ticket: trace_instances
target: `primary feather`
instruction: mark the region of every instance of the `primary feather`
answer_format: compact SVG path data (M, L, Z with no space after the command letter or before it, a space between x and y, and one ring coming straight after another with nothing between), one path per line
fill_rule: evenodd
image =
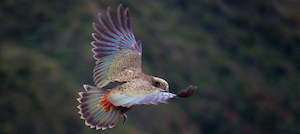
M127 81L136 76L136 72L141 72L141 53L142 55L141 45L140 41L136 41L131 27L129 13L127 7L125 10L121 4L118 8L118 22L116 22L112 16L110 9L108 7L106 14L108 18L109 22L106 21L103 14L99 13L98 16L99 23L101 24L101 28L97 23L93 23L93 27L97 33L93 33L92 36L95 41L91 42L94 48L92 50L94 53L94 57L96 60L96 65L94 68L94 81L97 87L101 88L105 86L109 83L115 81L121 81L119 82Z

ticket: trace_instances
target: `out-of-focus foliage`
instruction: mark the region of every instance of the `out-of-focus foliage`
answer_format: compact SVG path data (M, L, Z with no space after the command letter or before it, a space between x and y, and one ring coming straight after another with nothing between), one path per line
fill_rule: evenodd
M147 106L136 107L128 113L129 120L124 127L121 123L114 128L102 133L143 134L159 133L186 134L242 134L262 134L266 133L281 134L300 133L300 20L299 12L300 2L295 0L274 0L270 1L254 0L249 1L233 0L133 0L128 1L98 0L43 0L2 0L0 5L0 133L7 134L23 133L30 134L39 133L43 134L64 133L76 134L83 133L97 133L96 130L85 127L77 112L77 92L81 90L83 84L92 84L92 70L94 63L91 54L90 35L93 31L91 25L92 21L96 21L96 13L105 10L108 5L115 9L120 2L129 7L133 21L133 27L136 38L143 41L143 70L147 73L162 77L168 80L173 92L192 84L199 86L195 96L185 100L177 100L167 105Z

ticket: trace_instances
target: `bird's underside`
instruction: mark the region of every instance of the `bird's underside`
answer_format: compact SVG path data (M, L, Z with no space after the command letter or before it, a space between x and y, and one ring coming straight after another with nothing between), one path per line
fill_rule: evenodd
M108 19L106 20L103 14L99 13L98 19L101 26L93 22L93 26L96 32L91 35L95 40L91 43L93 47L94 57L96 61L96 65L94 68L93 74L95 86L84 85L85 91L79 92L80 98L78 98L80 105L78 106L81 119L85 120L85 124L91 128L102 129L110 128L114 127L119 120L123 117L123 123L126 121L127 117L125 113L134 106L142 104L152 104L165 103L170 99L178 97L185 97L190 96L194 91L194 87L183 91L178 94L170 93L168 83L164 80L160 78L144 74L141 68L141 63L142 49L140 41L136 41L130 24L130 20L128 8L124 9L122 5L119 5L117 13L117 22L113 17L109 7L107 10L106 15ZM103 90L105 86L113 82L122 82L124 83L111 89Z

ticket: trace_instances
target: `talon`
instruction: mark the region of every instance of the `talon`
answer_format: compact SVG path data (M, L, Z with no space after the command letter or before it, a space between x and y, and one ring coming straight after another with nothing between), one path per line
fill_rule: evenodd
M124 126L127 119L127 115L126 114L122 114L123 120L123 124Z

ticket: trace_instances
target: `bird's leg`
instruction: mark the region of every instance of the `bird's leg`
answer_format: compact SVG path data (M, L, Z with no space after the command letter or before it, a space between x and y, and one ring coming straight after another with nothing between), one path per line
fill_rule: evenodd
M127 119L127 116L124 112L122 115L123 120L123 124L124 126Z

